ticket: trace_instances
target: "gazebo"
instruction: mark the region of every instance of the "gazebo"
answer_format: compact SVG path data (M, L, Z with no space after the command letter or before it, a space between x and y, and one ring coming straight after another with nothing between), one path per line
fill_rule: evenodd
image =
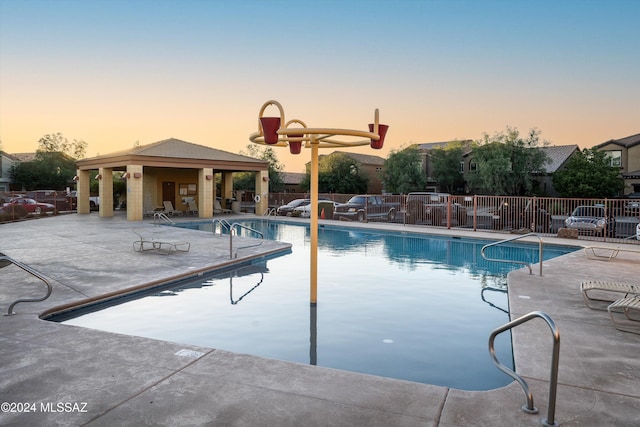
M216 197L215 174L221 173L221 198L231 200L233 192L232 173L246 171L256 172L256 196L256 212L261 212L267 209L269 179L268 174L268 162L172 138L150 144L134 147L127 150L77 161L77 174L74 178L77 182L78 214L90 214L90 178L94 172L99 184L99 216L104 217L112 217L114 213L113 186L113 179L126 179L127 220L142 220L144 215L163 205L163 201L170 201L177 210L187 198L192 198L197 204L199 218L212 218L214 209L214 201Z

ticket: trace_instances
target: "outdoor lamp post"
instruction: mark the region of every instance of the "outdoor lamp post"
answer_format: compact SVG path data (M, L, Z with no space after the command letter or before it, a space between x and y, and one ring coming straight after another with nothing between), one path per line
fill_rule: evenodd
M317 304L317 256L318 234L318 152L319 148L339 148L368 145L375 149L382 149L388 126L379 123L379 114L378 109L375 110L373 123L368 124L368 131L330 128L308 128L304 122L295 119L286 122L284 111L280 103L274 100L269 100L261 108L259 114L258 131L250 135L250 141L254 143L274 146L289 147L291 154L299 154L303 146L311 149L311 192L310 233L311 237L310 260L310 302L313 307ZM273 104L279 111L279 117L267 117L263 116L265 109ZM343 137L359 138L355 140L344 140ZM289 127L294 124L300 125L302 127Z

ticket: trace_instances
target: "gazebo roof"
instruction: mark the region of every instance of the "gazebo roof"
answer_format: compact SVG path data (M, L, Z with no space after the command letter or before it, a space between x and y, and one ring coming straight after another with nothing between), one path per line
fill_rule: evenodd
M94 169L101 167L119 169L131 164L136 164L146 166L184 168L194 168L211 167L219 170L248 171L265 170L269 167L267 162L246 156L232 153L177 139L171 138L150 144L133 147L129 149L108 154L80 160L77 163L78 168L82 170Z

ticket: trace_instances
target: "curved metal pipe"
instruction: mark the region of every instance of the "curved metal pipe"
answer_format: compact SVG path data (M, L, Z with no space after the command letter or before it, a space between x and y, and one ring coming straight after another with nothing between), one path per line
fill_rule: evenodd
M531 264L523 261L511 260L496 259L488 258L485 254L485 250L490 247L498 245L504 243L524 238L524 237L533 236L537 237L539 240L539 275L542 276L542 272L543 252L544 243L540 235L532 232L523 235L519 235L515 237L495 242L485 245L481 248L481 253L482 257L489 261L493 261L513 263L521 264L527 266L531 275L532 272Z
M548 426L557 426L554 420L557 388L558 364L559 359L560 341L559 331L553 320L545 312L535 311L527 314L504 325L492 331L489 340L489 350L493 363L503 372L516 380L522 387L525 393L527 402L520 408L524 411L530 413L536 413L539 411L534 407L533 396L525 380L515 372L500 363L495 354L494 343L496 336L503 332L537 317L541 318L546 321L552 332L554 341L553 346L552 362L550 380L548 411L547 419L542 420L543 425Z
M45 296L41 298L25 298L19 299L15 301L9 306L7 316L15 314L12 309L19 303L28 302L40 302L45 300L51 295L52 291L52 287L50 283L46 278L36 271L30 267L26 265L14 260L8 256L2 255L0 257L0 261L7 261L15 265L30 274L44 282L47 287L47 292Z

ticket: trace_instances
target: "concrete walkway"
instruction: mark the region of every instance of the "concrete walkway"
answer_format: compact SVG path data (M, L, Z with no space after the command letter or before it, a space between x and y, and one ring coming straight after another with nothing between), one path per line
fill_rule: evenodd
M552 336L547 324L538 318L513 330L515 366L530 386L539 414L527 414L519 409L526 403L524 391L516 381L500 389L483 392L465 391L342 371L87 329L40 320L39 316L51 308L99 299L103 295L197 272L230 263L228 239L190 230L170 229L168 238L192 242L190 252L167 255L134 252L132 228L152 226L147 222L127 222L124 217L102 218L95 214L74 214L0 225L0 251L45 275L53 285L52 297L43 302L17 304L13 316L0 316L0 403L1 426L89 425L94 426L419 426L538 426L547 417ZM523 269L509 274L509 299L512 319L539 309L553 318L561 333L559 381L555 420L561 426L640 426L640 335L620 332L612 327L606 312L585 308L577 286L583 280L605 280L637 283L640 272L640 253L622 253L611 262L587 260L582 250L545 262L542 278ZM43 284L12 264L0 269L0 309L4 315L14 299L44 295ZM358 226L498 239L509 236L384 224L358 224ZM287 249L287 245L271 241L258 248L240 251L238 260ZM568 244L586 243L544 237L545 242Z

